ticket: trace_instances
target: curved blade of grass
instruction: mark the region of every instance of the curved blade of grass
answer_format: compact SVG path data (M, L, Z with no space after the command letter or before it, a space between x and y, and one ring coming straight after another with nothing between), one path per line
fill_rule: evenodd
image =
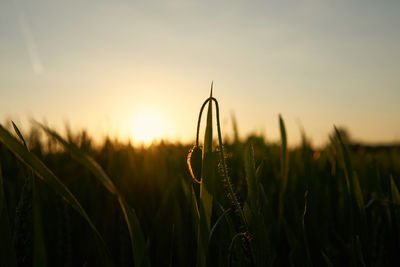
M4 190L2 173L1 170L1 164L0 166L0 234L1 238L0 243L0 265L5 266L16 267L16 259L13 242L12 241L12 237L8 214Z
M78 148L74 143L70 143L66 141L56 132L41 124L36 122L46 133L61 143L67 151L69 151L74 158L88 169L93 174L97 177L108 190L112 194L116 196L124 215L125 220L129 231L135 266L149 266L150 262L146 255L146 243L144 235L138 219L135 212L128 204L122 195L117 189L113 182L97 162Z
M357 175L353 168L351 161L349 152L344 142L340 133L336 127L335 128L336 135L339 141L344 161L345 166L345 170L346 180L349 192L351 197L355 203L361 216L363 221L365 222L365 208L364 201L361 189Z
M50 186L53 190L73 207L86 221L95 234L96 239L99 246L105 251L107 255L104 264L106 266L113 266L109 257L109 253L105 243L102 237L93 223L79 202L75 197L69 190L47 166L41 161L32 153L28 151L24 145L22 144L4 128L0 124L0 140L16 157L33 171L36 175Z
M362 248L360 240L360 235L366 247L368 246L367 242L368 238L368 233L367 220L366 218L364 201L361 189L357 175L353 168L351 161L350 154L347 147L344 143L343 139L340 133L336 127L334 127L336 135L340 145L344 161L345 169L345 174L349 197L350 197L350 222L352 230L352 240L353 262L359 262L363 265L364 262ZM366 253L365 256L369 256Z
M193 186L191 186L191 191L192 209L192 214L194 222L195 230L197 234L199 223L200 217L200 213L198 207L199 207L198 204L195 192Z
M237 212L240 218L243 228L244 226L244 231L248 231L248 225L245 217L243 211L241 204L239 202L233 187L230 176L229 177L227 165L225 159L224 149L223 146L221 129L219 111L219 106L218 101L214 98L210 98L214 101L216 108L217 131L218 135L219 159L222 171L223 177L226 181L224 182L228 192L228 196L231 200L236 212ZM236 149L239 149L240 144L236 144Z
M257 168L256 171L256 179L258 185L261 181L261 177L264 167L265 164L264 161L263 159Z
M12 125L14 129L14 130L20 139L23 143L26 149L29 150L25 140L23 136L20 131L16 125L12 120L11 123L12 121Z
M246 144L245 155L245 172L248 189L248 193L245 205L244 206L244 212L250 231L250 235L253 235L253 240L250 244L251 253L252 259L256 266L261 266L267 261L265 251L269 250L268 230L265 224L265 219L261 210L261 190L262 185L258 182L262 166L256 171L255 165L254 152L252 144L250 141Z
M231 115L231 117L233 130L234 136L234 144L236 145L240 143L239 137L237 123L236 118L233 112Z
M32 183L31 182L32 187L33 215L33 266L42 267L47 267L47 260L46 249L42 224L40 206L39 199L36 182L32 169L28 178L26 179L31 179ZM12 120L12 124L15 131L27 150L28 152L29 149L24 138L22 134L14 122Z
M202 175L200 191L199 211L200 215L199 228L198 234L197 261L197 267L203 267L207 265L207 258L209 242L209 238L211 219L213 197L212 194L213 180L212 182L213 176L212 147L212 85L211 87L210 100L208 104L207 120L204 141L204 148L202 166Z
M247 201L249 206L253 211L258 210L258 206L259 201L258 196L258 184L256 174L253 146L252 146L251 142L248 142L246 146L245 159L245 171L248 190Z
M240 232L241 233L236 233L233 237L230 243L228 251L228 266L231 266L231 261L233 249L235 242L238 238L241 238L246 239L246 238L245 234Z
M126 220L130 236L134 259L135 266L150 266L150 262L146 255L146 243L145 238L140 225L139 221L135 212L126 202L123 197L119 197L118 200L123 211L125 219Z
M220 222L224 217L226 215L230 212L230 209L225 209L227 210L224 210L222 214L220 216L216 221L213 226L210 232L209 239L210 241L216 228L219 224Z
M87 155L80 150L74 143L70 143L63 139L58 133L51 129L37 122L33 122L42 128L48 135L52 137L63 145L66 150L70 152L73 157L93 173L108 190L112 194L116 195L120 194L111 180L97 162Z
M191 212L193 223L193 229L195 233L196 238L197 237L197 233L199 225L198 226L199 220L199 213L197 200L196 195L194 188L192 184L188 185L183 179L180 179L181 185L181 187L185 195L186 201L190 202Z
M360 212L363 219L364 221L366 217L365 211L364 196L363 198L361 187L359 181L358 176L356 172L353 172L353 173L354 193L357 204L358 207Z
M209 97L203 104L200 110L198 121L196 137L196 146L199 147L199 134L200 124L202 113L204 108L209 102L214 101L216 108L216 114L218 139L219 145L218 143L219 151L219 163L221 167L222 172L228 192L228 196L231 200L233 205L238 213L242 223L245 228L245 231L247 231L248 226L241 206L236 196L230 177L228 173L227 166L225 161L225 157L222 139L221 128L220 124L219 111L219 106L218 101L213 97ZM240 148L240 144L236 144L236 151L242 150Z
M287 138L285 126L283 119L281 115L279 115L279 121L281 137L281 160L280 158L281 165L281 169L282 181L280 193L279 198L279 218L280 220L283 214L284 204L284 196L286 192L288 180L288 169L289 161L287 145Z

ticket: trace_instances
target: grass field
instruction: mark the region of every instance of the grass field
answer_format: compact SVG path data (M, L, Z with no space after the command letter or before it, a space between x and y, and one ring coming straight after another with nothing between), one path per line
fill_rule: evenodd
M268 142L259 136L251 136L244 140L235 139L227 143L223 139L224 129L220 129L218 103L211 95L204 103L198 121L206 125L204 133L198 131L195 144L157 143L146 148L107 139L100 145L94 145L86 132L72 133L65 137L40 124L34 124L30 132L21 134L16 126L0 127L0 266L397 266L400 261L400 146L372 147L349 144L342 131L332 127L331 142L321 149L314 149L305 136L300 146L288 150L284 119L279 117L281 141L277 143Z

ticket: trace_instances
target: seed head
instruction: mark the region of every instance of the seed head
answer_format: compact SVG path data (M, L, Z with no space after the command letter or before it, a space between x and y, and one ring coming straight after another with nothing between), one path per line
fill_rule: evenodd
M192 177L197 183L201 183L201 177L202 157L202 150L199 146L194 146L189 152L187 159L187 162L190 173Z

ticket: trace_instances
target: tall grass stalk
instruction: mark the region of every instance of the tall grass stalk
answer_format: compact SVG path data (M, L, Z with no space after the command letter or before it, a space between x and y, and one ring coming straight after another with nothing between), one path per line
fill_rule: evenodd
M344 162L345 170L345 176L348 196L350 200L350 219L352 231L352 235L351 239L353 260L354 264L360 263L360 264L364 265L363 247L365 251L368 245L368 231L364 200L361 189L357 174L354 169L351 161L350 154L338 129L334 127L337 139L338 139L342 154ZM362 236L364 240L360 240L360 236Z
M31 169L28 176L25 181L24 189L21 198L21 205L27 205L29 210L21 206L21 210L25 210L27 212L25 214L21 214L21 218L17 217L20 224L27 221L31 223L29 229L20 229L24 231L21 233L17 233L18 229L16 229L16 236L27 235L33 239L33 244L27 244L28 246L26 249L30 255L28 256L29 260L32 260L31 264L35 267L47 267L47 262L46 249L43 230L40 207L39 199L39 195L36 183L38 182L34 178L34 174ZM17 135L24 145L27 151L29 152L29 149L25 140L22 134L14 122L12 122L13 128ZM16 242L20 242L20 238L16 238ZM31 218L23 218L25 216L33 217ZM25 230L29 231L29 233L25 233ZM28 261L26 264L30 264Z
M97 241L96 243L104 253L104 261L102 261L104 266L113 266L108 249L102 237L93 223L80 203L70 191L50 169L32 153L26 149L26 147L0 125L0 142L4 144L17 158L27 166L41 179L50 186L53 190L73 207L86 221L94 233Z
M220 168L222 170L222 174L227 190L227 194L239 216L241 222L244 229L244 236L247 236L248 232L248 224L242 208L235 193L227 168L223 146L219 112L219 108L218 101L212 97L212 84L210 96L203 104L200 110L197 127L196 140L195 146L189 154L188 161L189 169L191 172L193 178L196 182L200 182L200 194L199 213L200 217L198 235L197 266L205 266L207 263L207 258L210 235L211 217L212 211L213 195L215 192L215 184L216 182L213 158L212 143L212 102L214 102L216 107L216 118L218 138L218 144ZM199 134L201 118L203 110L208 103L207 121L204 142L204 149L202 161L201 176L201 182L197 180L193 174L191 157L196 148L199 148ZM252 250L250 246L251 255L253 255Z
M283 119L281 115L279 115L279 122L281 137L281 155L280 160L281 168L281 187L279 195L279 219L281 220L283 215L284 207L285 194L287 189L288 178L289 168L289 157L287 145L287 137L285 125Z
M213 168L212 141L212 102L209 100L208 105L207 120L204 141L204 146L202 162L200 194L199 207L200 219L199 224L197 248L197 266L202 267L207 266L207 259L209 243L209 237L211 220L214 185L215 173ZM212 90L211 88L210 99L212 98Z
M150 262L147 255L145 238L141 226L134 209L131 208L123 196L116 187L110 178L96 161L77 147L74 143L68 142L61 137L58 133L43 125L36 122L47 134L62 144L66 150L70 152L73 157L90 171L104 186L111 194L115 196L119 204L124 215L124 218L128 228L130 237L135 266L149 266Z

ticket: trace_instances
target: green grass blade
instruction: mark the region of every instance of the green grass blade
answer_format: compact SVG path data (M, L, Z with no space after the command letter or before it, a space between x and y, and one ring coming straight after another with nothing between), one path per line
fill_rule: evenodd
M364 199L359 181L358 176L356 172L353 172L354 193L358 208L360 212L363 219L366 220L365 205Z
M281 137L281 156L280 160L281 164L281 171L282 181L279 198L279 217L281 220L282 214L283 216L284 203L284 199L287 187L288 180L289 162L289 158L287 144L287 137L285 125L283 119L281 115L279 115L279 121Z
M258 210L259 207L258 202L259 204L258 193L258 184L256 174L254 155L253 147L250 141L249 141L246 146L245 157L245 171L248 190L247 198L247 202L249 206L252 210Z
M342 137L340 133L336 127L335 128L336 135L339 141L344 161L345 167L345 172L347 184L351 199L354 201L363 221L365 222L365 208L364 201L362 193L357 174L353 169L353 164L352 166L350 155L346 145L345 145Z
M250 243L250 253L255 266L262 266L267 260L265 251L269 250L267 227L266 228L264 214L261 209L261 190L262 185L259 183L262 166L256 170L255 165L254 152L252 144L249 140L245 149L245 173L248 193L244 208L244 212L250 233L249 234L254 238Z
M93 223L79 202L75 197L69 190L47 166L41 161L32 153L27 150L25 146L21 143L5 129L0 125L0 140L16 157L33 171L36 175L50 186L53 190L73 207L86 221L95 234L96 239L99 246L105 251L107 255L106 260L104 263L105 266L113 266L109 257L109 253L105 243L102 237Z
M233 236L229 246L228 253L228 266L231 266L232 256L234 248L234 247L236 240L241 240L238 238L245 239L246 239L246 235L244 233L240 232L241 233L237 233Z
M353 260L355 263L358 262L362 265L364 265L363 249L362 244L366 249L368 246L368 231L364 200L359 182L358 177L355 171L354 171L349 152L340 133L335 126L335 129L336 136L339 142L344 161L345 169L345 174L349 197L350 197L350 222L352 230L352 242ZM363 241L363 245L359 240ZM364 255L368 256L367 254Z
M47 267L47 260L46 249L43 230L43 226L41 218L41 213L38 192L36 183L38 182L34 178L33 171L30 171L30 175L27 179L32 179L31 187L32 185L33 217L33 266L42 267ZM14 130L20 139L23 143L26 149L29 151L29 149L24 138L22 134L14 122L12 120L12 123Z
M217 227L224 217L226 215L230 212L230 209L225 209L227 210L224 210L222 214L220 216L216 221L213 226L210 232L209 239L210 241Z
M194 224L196 230L195 230L197 233L199 224L200 217L200 213L198 207L198 203L195 192L193 186L191 186L191 191L192 209L192 213Z
M134 210L130 207L109 177L97 162L78 148L75 144L67 142L59 135L54 131L40 124L39 125L43 128L46 133L54 138L62 144L66 150L70 152L72 156L98 178L101 183L108 189L110 193L116 196L124 215L125 220L129 231L135 266L149 266L150 262L146 254L146 243L144 235L138 219Z
M257 174L255 166L254 152L253 147L251 141L248 141L245 148L245 174L247 185L247 197L246 202L244 206L244 213L248 227L250 232L249 234L254 236L254 242L252 242L250 249L253 262L258 266L261 261L259 253L258 253L261 249L260 244L262 243L266 244L265 241L265 230L264 219L260 211L260 197L257 179ZM256 247L254 252L254 243Z
M263 159L259 165L256 170L256 177L257 183L258 185L261 181L261 179L262 173L264 169L265 162Z
M0 244L0 266L4 266L15 267L16 265L16 259L13 242L12 241L12 236L6 202L4 190L2 173L0 164L0 237L1 235Z
M253 146L250 140L246 143L244 161L245 165L245 176L247 184L247 198L244 207L244 214L248 225L249 245L251 260L255 266L263 266L268 260L270 250L268 236L268 230L265 224L265 220L261 205L267 199L261 199L262 195L262 186L260 182L260 178L263 166L261 165L256 170L255 163Z
M212 115L212 90L211 88L210 99L208 103L208 108L207 117L205 134L204 143L204 153L212 153L212 145L213 131L212 122L213 124Z
M216 114L217 130L218 136L219 158L219 162L225 182L224 182L227 190L228 196L231 200L234 207L240 218L243 228L244 226L244 231L248 231L248 227L243 211L241 204L239 202L233 187L230 176L229 177L225 156L223 145L221 129L219 111L219 106L218 101L214 98L211 99L215 102L216 110ZM236 151L240 151L240 144L237 142L235 146Z
M213 185L214 181L212 180L214 177L212 147L212 88L210 95L210 100L208 103L208 107L206 127L204 142L204 147L202 167L202 178L201 180L199 208L200 217L198 235L197 260L197 266L202 267L207 265L207 258L209 242L209 237L211 220L213 196Z
M195 191L193 185L194 184L189 184L185 181L182 179L180 179L181 185L181 187L185 195L185 199L190 203L191 213L192 218L193 222L193 229L195 233L195 236L197 236L197 233L199 225L199 212L197 200Z
M240 143L238 129L236 118L233 112L231 116L233 130L234 136L234 144L236 145Z
M288 156L287 139L286 128L284 122L284 121L281 115L279 115L279 122L281 137L281 168L282 176L285 183L285 179L287 179L288 173Z
M11 121L13 126L14 130L20 139L23 143L26 148L27 149L29 150L25 140L23 136L20 131L16 125L13 121Z
M118 195L118 191L112 181L96 161L81 151L74 143L70 143L63 139L58 133L47 127L39 123L35 122L38 125L50 136L62 144L66 150L70 152L73 157L79 162L92 172L108 190L111 194Z
M135 266L150 266L150 262L146 255L146 241L143 233L141 229L140 223L135 212L126 202L122 197L119 197L119 202L124 214L125 219L127 223L130 236L131 240L131 243L134 255L134 262Z

